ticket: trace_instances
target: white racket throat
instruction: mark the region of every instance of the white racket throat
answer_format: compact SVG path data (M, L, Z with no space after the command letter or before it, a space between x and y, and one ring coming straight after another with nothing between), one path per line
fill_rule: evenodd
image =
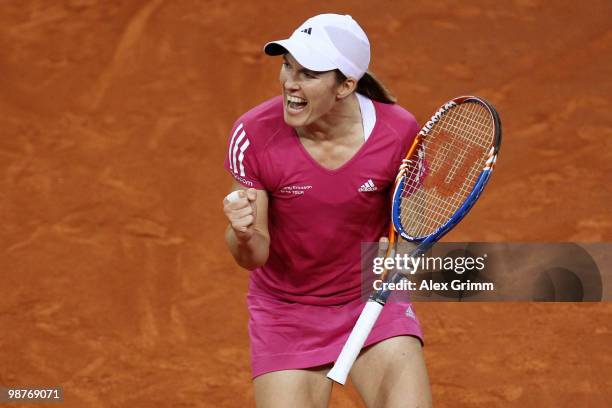
M374 301L368 301L362 311L358 320L333 367L328 373L327 377L340 384L344 385L347 379L350 369L358 356L366 340L378 318L384 306Z

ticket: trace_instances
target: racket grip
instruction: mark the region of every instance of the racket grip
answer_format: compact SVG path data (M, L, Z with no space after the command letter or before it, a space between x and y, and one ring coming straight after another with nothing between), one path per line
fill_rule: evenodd
M331 370L328 372L327 377L336 382L343 385L345 384L349 372L379 316L384 306L376 301L368 301L365 306L359 318L347 340L339 356Z
M228 194L225 198L226 198L228 202L232 202L238 200L239 198L239 191L237 190Z

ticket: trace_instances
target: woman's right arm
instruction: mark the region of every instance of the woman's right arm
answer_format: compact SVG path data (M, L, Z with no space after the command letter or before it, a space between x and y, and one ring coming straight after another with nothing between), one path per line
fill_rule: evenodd
M225 236L227 246L238 264L242 267L250 270L265 264L268 258L270 239L268 229L268 200L267 191L252 189L245 190L241 185L235 183L233 189L239 191L239 198L235 201L230 202L224 198L224 212L229 221Z

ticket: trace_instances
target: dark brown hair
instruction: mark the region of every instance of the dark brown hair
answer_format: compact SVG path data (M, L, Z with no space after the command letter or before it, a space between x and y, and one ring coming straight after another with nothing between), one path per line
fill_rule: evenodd
M395 104L397 100L395 96L369 71L364 74L362 78L358 81L356 91L357 92L375 101L388 104ZM344 82L347 78L340 70L336 69L335 72L338 83Z

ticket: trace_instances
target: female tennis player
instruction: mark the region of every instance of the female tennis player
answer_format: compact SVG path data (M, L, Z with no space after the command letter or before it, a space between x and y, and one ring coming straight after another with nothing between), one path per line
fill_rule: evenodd
M333 382L326 378L326 373L337 356L364 306L361 296L360 255L362 242L375 242L387 233L389 225L390 191L398 168L418 130L414 116L398 105L382 84L367 71L370 59L370 42L361 27L348 15L323 14L307 19L288 39L266 43L264 50L267 55L282 56L280 76L281 95L265 102L240 117L231 131L225 165L235 180L234 189L239 191L237 200L224 200L224 211L230 223L226 232L227 245L238 264L250 271L248 296L249 330L256 403L258 407L327 407ZM384 309L351 372L352 381L368 407L425 407L431 405L430 387L422 351L422 331L409 303L391 301Z

